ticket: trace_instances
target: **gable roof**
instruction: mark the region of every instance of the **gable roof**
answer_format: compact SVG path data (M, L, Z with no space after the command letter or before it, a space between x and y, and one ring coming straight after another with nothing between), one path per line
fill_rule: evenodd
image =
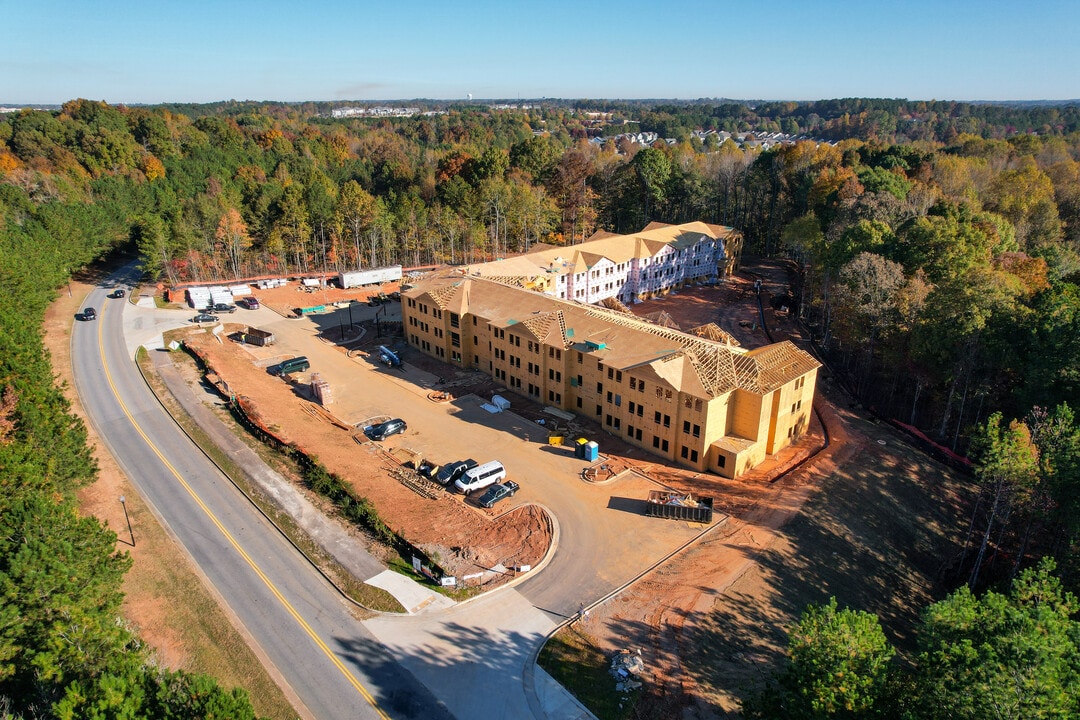
M724 337L724 332L706 332L701 336L654 324L625 312L563 300L481 278L443 275L422 279L402 294L408 298L420 299L426 296L442 308L482 318L494 326L504 328L520 325L522 331L549 345L586 353L615 369L632 371L643 379L651 376L673 388L697 397L713 397L738 389L758 394L766 394L819 367L818 361L790 342L786 341L748 351L726 342L718 342L711 337Z

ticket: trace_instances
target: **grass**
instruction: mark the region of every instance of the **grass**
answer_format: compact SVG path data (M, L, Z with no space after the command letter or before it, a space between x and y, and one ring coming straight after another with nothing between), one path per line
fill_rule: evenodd
M149 358L139 357L140 366L157 396L168 408L172 416L192 439L241 490L305 555L319 569L348 597L365 609L378 612L403 613L407 611L393 595L382 589L357 580L309 537L290 517L264 495L260 488L249 483L238 465L212 441L191 417L187 415L149 364ZM270 461L276 470L295 480L300 473L295 464L251 437L229 414L222 412L218 416L231 426L235 434L264 459ZM194 360L184 353L174 353L174 362L186 362L194 366Z
M581 633L571 623L544 646L538 659L538 664L565 687L600 720L621 720L632 717L640 689L625 693L616 691L616 681L609 672L609 659L598 651L589 637Z

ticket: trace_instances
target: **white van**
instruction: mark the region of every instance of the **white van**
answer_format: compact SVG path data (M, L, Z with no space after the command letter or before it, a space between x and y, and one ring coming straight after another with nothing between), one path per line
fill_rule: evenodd
M455 486L464 493L467 493L490 486L503 480L506 476L506 470L500 461L492 461L470 469L460 478L455 482Z

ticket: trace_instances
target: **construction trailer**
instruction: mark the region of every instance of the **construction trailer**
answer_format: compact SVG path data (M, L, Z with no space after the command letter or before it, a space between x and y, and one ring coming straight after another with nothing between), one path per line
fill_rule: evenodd
M342 289L348 289L368 285L380 284L400 281L402 277L402 265L394 265L385 267L339 273L338 282Z

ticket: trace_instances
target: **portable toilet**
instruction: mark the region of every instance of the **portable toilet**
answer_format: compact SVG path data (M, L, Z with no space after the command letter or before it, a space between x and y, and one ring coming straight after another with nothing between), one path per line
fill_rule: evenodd
M585 459L585 450L586 446L589 441L585 438L578 438L575 442L575 457L581 459Z
M585 446L584 455L584 459L591 462L597 461L599 453L598 444L596 441L590 441Z

